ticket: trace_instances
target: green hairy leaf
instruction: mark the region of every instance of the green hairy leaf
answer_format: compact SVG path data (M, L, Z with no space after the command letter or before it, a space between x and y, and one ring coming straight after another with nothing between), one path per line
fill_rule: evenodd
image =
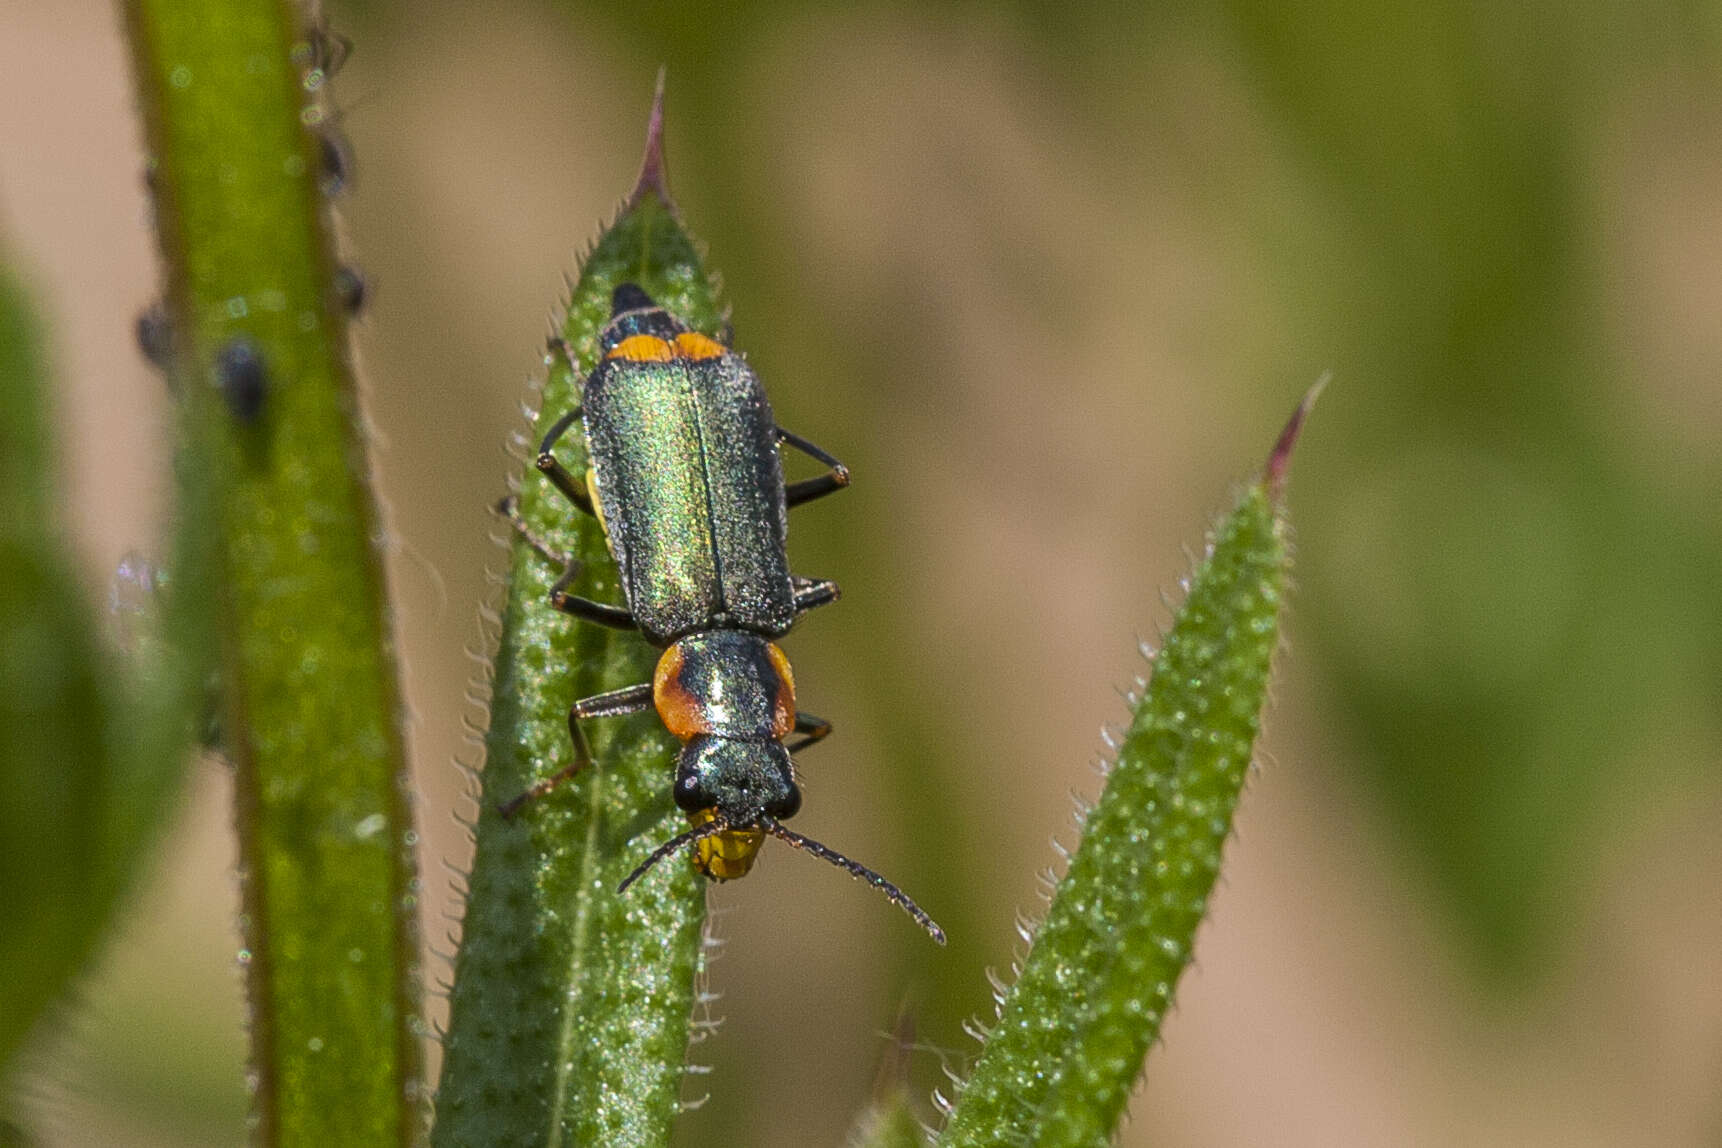
M1002 1145L1082 1146L1107 1144L1186 966L1220 866L1222 851L1250 764L1278 631L1288 558L1279 494L1290 451L1315 390L1293 416L1263 475L1219 524L1161 649L1098 803L1086 818L1081 843L1057 889L1015 985L1002 997L1000 1015L938 1143L949 1148Z
M686 827L669 794L674 742L653 713L589 723L596 764L505 821L495 808L570 762L568 709L577 698L651 679L656 652L636 634L617 632L561 615L546 600L560 569L516 538L494 667L492 711L467 908L455 980L434 1140L439 1145L513 1144L626 1146L664 1144L677 1111L701 951L705 882L687 864L665 864L621 895L617 886L654 847ZM633 281L697 330L716 336L722 324L715 293L663 183L660 104L638 187L584 261L561 330L574 362L552 353L532 444L579 401L579 387L597 359L597 337L609 318L611 291ZM606 603L622 601L615 569L596 521L580 513L529 467L518 492L518 515L551 550L586 563L573 591ZM574 432L557 445L558 455L574 474L585 473L581 436Z

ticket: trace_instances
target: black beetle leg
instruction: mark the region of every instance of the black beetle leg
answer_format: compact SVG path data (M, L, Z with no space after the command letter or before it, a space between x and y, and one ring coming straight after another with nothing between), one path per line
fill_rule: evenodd
M786 746L789 753L793 754L829 736L832 731L832 723L805 712L798 711L795 716L794 732L803 735L802 739Z
M811 580L798 578L793 578L794 588L794 605L797 616L815 608L837 601L841 594L838 584L830 580Z
M848 469L840 461L812 443L778 426L777 431L780 442L788 444L828 466L830 470L827 474L789 484L785 490L787 507L792 507L811 501L847 487L850 481Z
M517 496L509 495L498 501L493 508L494 512L507 519L516 532L523 538L540 557L553 566L566 568L569 564L568 559L555 553L548 545L535 535L520 516Z
M560 612L614 629L625 630L636 630L638 626L631 613L625 608L602 603L567 593L566 589L579 575L583 569L583 563L569 559L562 574L553 585L549 595L550 604Z
M567 588L583 571L583 563L568 557L559 556L531 531L520 517L514 496L508 496L498 502L495 508L497 512L507 518L513 527L543 559L552 565L562 567L563 571L551 588L549 599L552 606L561 612L616 629L637 630L637 623L625 608L605 604L567 593Z
M596 695L576 702L569 712L568 722L574 749L574 759L570 764L549 777L536 782L524 792L497 807L499 812L505 819L511 819L526 804L548 793L592 762L592 754L580 723L584 720L599 717L619 716L644 710L652 704L652 683L643 683Z
M553 425L540 445L534 464L566 498L577 508L590 515L596 514L586 484L578 479L555 458L552 452L554 446L573 424L582 417L584 408L577 406Z

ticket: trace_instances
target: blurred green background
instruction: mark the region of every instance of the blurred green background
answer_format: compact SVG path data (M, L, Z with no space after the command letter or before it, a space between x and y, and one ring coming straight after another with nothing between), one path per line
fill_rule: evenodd
M1336 373L1292 475L1298 582L1264 747L1215 907L1122 1144L1711 1144L1722 1141L1722 467L1722 10L1664 1L1503 4L1325 2L1301 5L331 4L328 13L357 49L334 89L358 171L340 215L375 300L357 333L386 500L421 793L429 935L446 949L447 876L470 852L449 813L484 570L502 565L488 515L563 276L631 183L656 67L667 64L671 185L726 285L737 332L787 425L845 459L856 487L794 520L796 568L842 581L846 599L790 639L804 701L839 733L807 756L808 801L797 827L883 870L924 902L954 938L939 952L880 900L788 850L717 892L722 1035L698 1047L682 1144L835 1144L862 1103L899 1005L918 1018L917 1080L929 1087L975 1051L959 1021L991 1010L982 966L1006 967L1053 833L1070 843L1067 790L1094 791L1099 724L1124 718L1120 699L1204 530L1320 371ZM155 291L138 140L114 10L95 0L15 0L0 10L0 226L45 317L60 381L67 490L95 601L123 551L154 546L163 512L166 397L131 345L131 320ZM224 770L204 763L162 859L59 1037L38 1048L26 1099L49 1144L237 1144L243 1137L242 1039Z

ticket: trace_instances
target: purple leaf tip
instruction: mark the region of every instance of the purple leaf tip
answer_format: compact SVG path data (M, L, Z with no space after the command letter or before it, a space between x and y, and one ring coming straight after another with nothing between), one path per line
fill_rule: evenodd
M1297 443L1305 420L1309 412L1332 377L1331 372L1324 372L1304 396L1293 412L1279 436L1267 462L1264 472L1264 479L1274 500L1278 501L1282 496L1286 473L1292 453Z
M661 66L658 75L653 103L648 122L647 135L643 159L635 187L628 197L626 207L631 209L637 206L648 192L655 193L662 202L674 212L675 206L669 190L663 140L664 113L663 109L666 68Z

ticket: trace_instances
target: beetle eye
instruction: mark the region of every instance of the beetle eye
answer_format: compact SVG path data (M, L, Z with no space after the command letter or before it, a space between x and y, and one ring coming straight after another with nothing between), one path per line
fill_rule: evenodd
M775 801L765 810L771 816L778 819L787 819L793 817L800 809L802 802L800 789L792 784L784 795Z
M714 804L705 792L698 775L690 772L678 779L673 788L673 797L678 809L690 813L709 808Z

